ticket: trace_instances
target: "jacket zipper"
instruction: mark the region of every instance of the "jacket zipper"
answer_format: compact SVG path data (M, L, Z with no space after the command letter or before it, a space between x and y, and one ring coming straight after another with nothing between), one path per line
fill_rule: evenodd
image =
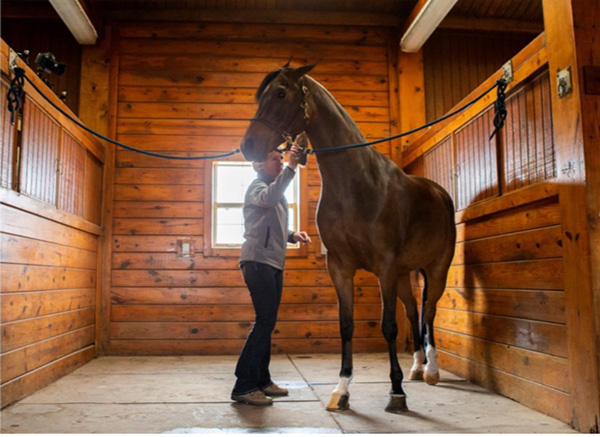
M270 235L270 227L267 227L267 232L264 246L266 249L269 241Z

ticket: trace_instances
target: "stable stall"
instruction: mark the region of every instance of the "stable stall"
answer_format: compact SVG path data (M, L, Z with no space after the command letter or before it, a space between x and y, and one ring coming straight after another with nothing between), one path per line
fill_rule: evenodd
M7 108L7 93L17 65L55 105L92 129L116 141L151 152L181 157L219 155L236 150L257 108L254 95L265 74L290 61L292 66L318 63L309 74L334 95L370 142L406 132L450 114L490 90L473 104L429 128L373 146L406 172L434 180L448 191L454 201L457 243L444 294L438 305L435 332L441 368L585 432L597 431L600 409L598 352L600 232L600 173L598 145L599 96L598 4L581 0L457 2L416 48L406 35L441 5L434 1L392 0L363 5L358 2L242 1L224 4L206 1L76 1L98 34L81 45L67 31L49 2L3 2L2 107ZM248 166L241 154L209 160L171 160L140 154L97 139L55 108L26 82L20 110L2 112L1 206L2 266L2 408L14 404L98 356L237 355L242 348L255 313L238 267L239 245L223 236L240 232L240 223L220 223L220 210L239 208L240 199L222 198L218 186ZM300 172L291 208L298 227L309 231L313 245L288 249L282 302L273 339L274 354L340 354L337 296L329 275L315 219L322 181L313 156ZM355 277L354 352L375 353L388 350L381 332L381 300L377 276L361 270ZM17 52L36 48L66 62L70 77L37 72ZM412 352L410 324L399 304L399 352ZM494 137L497 95L494 84L504 79L506 118ZM423 279L414 275L414 296L420 300ZM64 102L56 94L71 89Z

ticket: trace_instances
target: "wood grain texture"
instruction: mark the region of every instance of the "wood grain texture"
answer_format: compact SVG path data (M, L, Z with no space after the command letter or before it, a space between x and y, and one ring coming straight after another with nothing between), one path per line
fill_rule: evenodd
M143 149L182 156L222 153L239 147L241 138L256 110L255 91L266 73L283 65L293 53L293 66L319 61L311 75L331 91L370 140L382 138L398 127L397 104L392 105L391 96L397 92L396 61L389 50L397 50L392 33L379 27L334 26L326 29L318 26L293 24L166 23L158 29L148 23L127 23L117 27L112 43L117 50L118 63L114 70L116 104L114 118L115 132L119 140ZM103 314L110 314L110 351L117 343L119 352L127 350L147 354L142 349L160 354L188 350L182 346L172 347L165 342L170 338L177 343L186 335L185 324L194 312L225 324L251 321L254 317L245 285L239 269L236 251L218 251L210 248L211 196L211 166L202 161L172 161L142 156L118 149L115 154L114 199L110 206L111 231L110 282L110 306ZM301 174L302 222L313 238L313 245L303 252L290 250L286 264L282 317L299 318L309 326L314 322L322 341L337 342L338 330L332 329L337 318L336 299L320 248L314 217L321 182L316 163L312 160ZM380 307L376 278L360 272L355 279L357 312L379 327ZM185 337L198 353L210 353L220 333L207 325L202 327L201 336ZM296 340L301 339L306 348L306 331L287 329L285 337L279 336L277 347L292 350ZM150 327L166 316L176 327L151 340L158 332ZM194 257L178 257L178 241L185 239L194 245ZM390 157L391 144L383 143L376 149ZM405 344L406 330L402 328L400 343ZM368 349L385 342L366 343ZM239 353L237 346L226 353ZM244 334L235 331L240 340Z

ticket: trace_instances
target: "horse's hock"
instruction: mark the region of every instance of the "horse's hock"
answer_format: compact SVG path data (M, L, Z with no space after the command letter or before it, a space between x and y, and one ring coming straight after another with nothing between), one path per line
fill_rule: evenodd
M421 48L412 54L401 50L401 40L413 20L452 2L402 0L301 4L295 0L219 2L171 2L148 0L137 10L130 1L81 2L98 34L95 44L81 45L50 4L5 0L2 13L1 104L7 109L13 62L27 75L18 111L2 113L0 175L2 432L34 432L43 418L47 432L158 432L189 428L189 417L203 417L197 427L224 428L298 427L347 432L545 432L541 413L583 432L596 432L600 410L598 350L599 229L598 110L597 76L598 4L579 0L457 1ZM250 418L244 406L230 405L231 363L243 346L254 317L253 305L238 267L239 250L234 240L244 227L235 217L243 199L241 174L248 168L237 148L254 160L289 140L315 151L297 175L296 199L288 204L299 228L308 232L314 244L287 250L283 296L273 337L273 378L289 388L293 396ZM504 126L493 138L496 91L488 92L501 77L506 77ZM33 69L33 54L50 52L68 67L62 76ZM150 152L144 155L98 140L53 106L113 140ZM483 94L481 99L433 127L389 141L381 141L452 113ZM486 407L487 390L497 393L505 415ZM534 410L529 426L512 419L524 412L516 407ZM146 429L137 417L168 418ZM458 413L483 407L469 418ZM372 146L340 148L375 141Z

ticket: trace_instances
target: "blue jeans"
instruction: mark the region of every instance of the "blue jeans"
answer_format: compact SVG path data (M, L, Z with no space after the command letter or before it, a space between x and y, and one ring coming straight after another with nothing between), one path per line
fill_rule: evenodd
M283 281L283 271L262 263L250 261L242 262L241 270L245 281L250 293L255 312L255 321L252 329L248 336L238 361L235 372L237 379L232 394L241 395L257 390L267 388L272 382L269 369L271 350L271 334L275 326L282 293Z

